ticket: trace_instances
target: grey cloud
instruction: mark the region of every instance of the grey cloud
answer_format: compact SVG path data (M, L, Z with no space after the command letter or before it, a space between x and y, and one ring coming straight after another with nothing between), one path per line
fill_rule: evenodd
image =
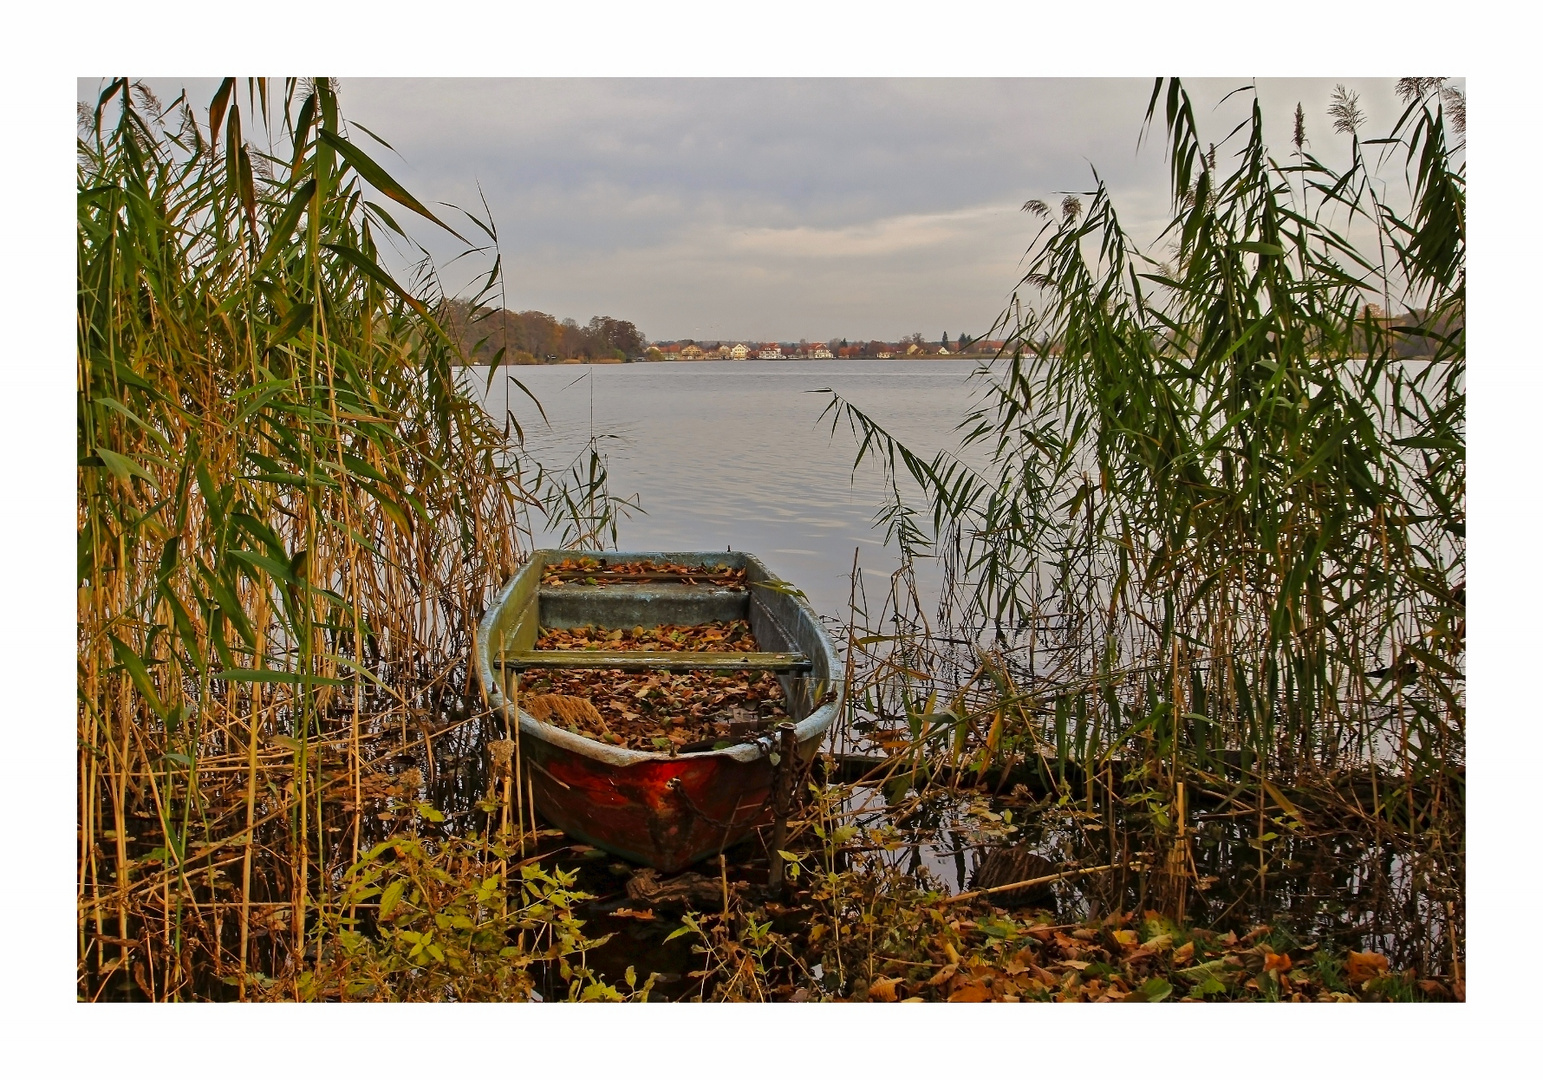
M658 79L415 80L344 79L344 113L390 141L397 154L379 151L393 172L422 198L478 209L480 184L500 230L510 305L581 318L601 312L632 320L652 337L827 338L985 330L1015 283L1033 224L1016 210L1026 198L1088 188L1095 165L1135 236L1151 237L1168 207L1160 128L1137 154L1137 140L1152 84L1144 79L806 79ZM1303 101L1313 152L1332 160L1347 144L1324 114L1335 81L1361 91L1369 135L1383 133L1398 113L1390 80L1263 80L1258 88L1270 140L1284 158L1295 104ZM1216 104L1246 79L1205 79L1189 83L1202 129L1219 141L1248 112L1247 94ZM455 254L454 242L425 227L414 232L442 261ZM215 83L188 82L193 100L206 103ZM472 276L462 263L447 273L451 286ZM158 90L177 91L175 80L154 80Z

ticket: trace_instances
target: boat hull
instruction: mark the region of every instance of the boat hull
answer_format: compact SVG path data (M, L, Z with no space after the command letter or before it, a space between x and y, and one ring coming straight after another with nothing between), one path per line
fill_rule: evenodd
M726 617L726 604L741 603L761 646L803 653L810 660L810 671L782 677L801 762L812 758L841 705L835 651L809 604L769 573L754 557L743 553L599 553L537 552L500 594L480 627L477 666L495 711L518 732L520 765L539 814L566 834L629 860L670 874L732 847L772 821L771 793L775 777L773 734L722 750L673 756L612 747L539 721L516 706L518 688L496 665L501 649L531 648L535 627L586 619L602 625L656 625ZM706 566L727 562L746 568L749 587L736 601L707 585L694 597L683 590L624 587L558 595L538 585L545 562L578 554L615 562L650 560Z
M569 835L631 861L672 873L735 845L772 820L770 800L775 770L766 757L745 763L715 755L695 755L617 766L557 747L537 737L523 747L531 762L530 785L537 809L546 820ZM818 740L808 746L811 757Z

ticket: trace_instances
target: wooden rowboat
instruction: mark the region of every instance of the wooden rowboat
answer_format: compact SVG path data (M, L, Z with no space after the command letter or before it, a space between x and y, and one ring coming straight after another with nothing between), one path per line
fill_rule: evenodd
M771 821L773 779L793 760L782 752L783 739L797 747L797 760L809 761L842 705L840 669L835 649L810 604L751 555L739 552L578 552L538 550L498 594L478 629L477 670L494 711L517 735L522 772L540 814L568 835L632 861L672 873L725 849ZM647 670L753 670L777 672L792 731L756 733L724 749L677 753L647 752L609 745L543 722L516 706L519 673L540 668ZM539 630L552 628L693 625L731 619L747 619L760 651L747 653L658 653L599 650L566 653L534 649ZM608 566L642 561L690 567L744 569L743 586L633 576L631 580L582 579L544 586L549 565L583 556Z

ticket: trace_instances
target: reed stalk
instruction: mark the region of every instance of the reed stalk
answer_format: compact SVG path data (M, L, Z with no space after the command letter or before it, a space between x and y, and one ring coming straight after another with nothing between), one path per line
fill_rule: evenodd
M390 732L479 709L467 664L473 626L487 595L519 562L520 511L582 508L586 537L608 526L603 471L579 495L562 489L481 406L473 377L495 378L498 364L474 373L437 318L447 302L435 268L422 256L401 276L388 267L388 248L420 253L404 223L460 233L389 175L362 146L329 79L224 81L205 111L183 97L164 105L143 85L115 78L79 116L77 258L79 781L79 975L82 997L136 990L155 999L219 994L212 972L228 973L235 996L304 967L310 929L333 921L344 871L359 859L385 788L407 776ZM465 214L495 265L468 306L475 319L500 285L492 224Z
M1177 80L1158 80L1145 119L1166 134L1174 213L1153 250L1127 234L1101 179L1059 207L1034 199L1024 209L1043 220L1023 277L998 327L1009 340L997 364L979 370L980 402L959 424L965 443L984 449L990 465L979 470L944 452L927 459L909 450L856 404L831 393L826 419L854 433L857 463L876 458L890 482L882 521L908 555L941 555L951 578L937 617L941 635L976 643L955 660L919 661L913 641L893 646L884 712L917 719L912 702L959 678L983 649L997 652L1022 692L1006 745L1046 745L1058 789L1070 764L1080 763L1089 800L1095 774L1117 761L1176 859L1181 851L1185 784L1241 784L1256 805L1260 887L1267 875L1272 813L1295 791L1370 775L1373 819L1413 851L1444 834L1447 875L1460 880L1465 751L1465 175L1461 94L1435 79L1400 82L1406 109L1387 137L1363 142L1354 102L1335 100L1333 116L1348 144L1350 166L1334 170L1297 139L1292 161L1278 164L1265 144L1259 101L1225 141L1204 143L1189 96ZM962 711L975 715L1004 702L1000 689ZM902 476L925 493L919 508L901 494Z

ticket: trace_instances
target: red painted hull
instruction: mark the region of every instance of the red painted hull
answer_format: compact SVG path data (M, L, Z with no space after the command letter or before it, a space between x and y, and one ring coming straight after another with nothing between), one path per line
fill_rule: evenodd
M531 765L528 771L537 810L548 822L572 836L627 859L673 873L729 848L771 821L770 795L774 770L765 756L746 763L718 754L688 755L616 765L532 738L526 730L521 753ZM806 759L815 752L817 739L799 750Z

